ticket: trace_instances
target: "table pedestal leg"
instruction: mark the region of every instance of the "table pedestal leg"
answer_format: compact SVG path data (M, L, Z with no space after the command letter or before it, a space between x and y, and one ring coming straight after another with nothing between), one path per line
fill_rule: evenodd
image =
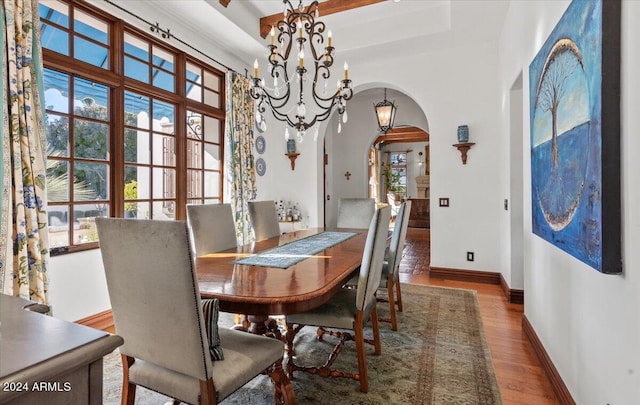
M248 315L247 318L250 323L248 330L248 332L255 334L264 335L276 338L281 340L281 333L278 327L276 320L265 315Z

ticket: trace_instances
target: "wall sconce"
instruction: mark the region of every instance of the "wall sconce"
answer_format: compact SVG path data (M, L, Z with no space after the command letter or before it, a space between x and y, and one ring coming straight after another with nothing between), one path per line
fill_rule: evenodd
M457 135L458 143L452 145L460 151L461 155L462 163L466 165L467 159L467 154L469 150L475 143L468 142L469 138L469 130L467 125L460 125L457 129Z
M421 152L418 153L418 158L417 162L419 167L419 174L421 177L424 173L423 170L425 162L423 157L423 153Z

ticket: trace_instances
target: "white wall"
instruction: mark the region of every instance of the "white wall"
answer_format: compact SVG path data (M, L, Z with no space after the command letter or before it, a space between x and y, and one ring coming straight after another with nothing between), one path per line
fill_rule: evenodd
M256 159L261 158L265 160L267 169L264 176L257 176L257 200L279 200L295 202L299 203L306 222L312 227L322 226L322 222L317 222L322 208L317 204L318 198L316 184L316 168L318 164L318 155L317 146L322 147L322 143L313 142L313 133L306 134L304 141L296 144L297 150L300 154L295 161L295 170L291 170L291 161L285 154L287 150L283 124L276 120L267 113L266 118L268 128L263 135L266 145L265 153L261 155L256 152L254 146L254 155ZM295 131L290 131L291 139L296 139Z
M640 161L637 157L640 141L635 131L640 125L640 117L637 113L640 101L637 67L640 63L640 27L635 23L640 17L640 1L623 1L622 16L622 92L621 96L622 188L622 225L624 275L604 275L587 266L533 234L531 228L531 193L528 187L524 186L524 258L525 314L535 330L577 404L640 404L640 278L636 272L640 267L640 252L636 247L640 238ZM508 99L508 93L516 77L523 72L523 116L529 116L528 66L568 5L568 1L547 2L519 1L511 4L500 44L500 79L499 86L503 100ZM529 123L527 118L523 124L523 164L524 185L530 184ZM502 140L507 141L509 125L504 103L501 118Z
M499 257L504 256L501 241L509 237L496 225L503 215L502 203L506 191L501 179L507 175L501 173L506 151L500 152L498 72L497 67L497 44L485 43L459 48L449 48L422 54L418 48L415 53L400 60L394 59L368 64L350 64L352 76L362 83L393 83L394 87L411 97L425 113L429 123L430 142L431 220L432 266L475 270L504 271ZM471 142L477 143L469 152L467 164L462 164L460 154L452 145L457 142L456 129L461 124L469 125ZM450 197L450 208L439 208L435 203L439 197ZM466 261L466 251L475 251L475 262Z

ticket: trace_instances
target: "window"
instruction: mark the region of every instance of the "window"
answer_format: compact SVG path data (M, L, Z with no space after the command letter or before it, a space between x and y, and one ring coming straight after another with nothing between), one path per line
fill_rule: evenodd
M124 41L124 74L126 76L168 91L174 92L176 79L174 71L175 57L170 51L165 50L161 47L139 37L127 32Z
M390 152L390 165L391 175L389 180L390 186L390 190L393 191L400 196L406 197L407 189L407 152Z
M175 106L161 101L132 92L126 91L125 96L125 159L124 174L125 216L133 218L156 219L175 219L176 189L176 163Z
M223 73L132 28L92 6L71 1L40 0L40 7L45 86L46 130L48 145L47 173L51 248L54 253L98 247L95 217L106 216L171 220L186 218L186 203L220 202L222 191L222 136L224 125ZM121 74L114 66L124 66Z
M97 241L97 234L88 219L98 216L109 210L109 160L110 130L109 90L106 86L45 68L46 131L48 144L48 158L47 167L50 235L51 247L68 246L72 244L82 244Z

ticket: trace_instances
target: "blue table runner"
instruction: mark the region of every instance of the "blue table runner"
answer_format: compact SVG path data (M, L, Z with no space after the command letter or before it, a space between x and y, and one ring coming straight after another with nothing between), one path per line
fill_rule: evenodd
M357 233L345 232L324 232L294 241L278 247L261 252L251 256L235 260L234 263L238 264L280 268L284 269L294 265L326 249L344 241L358 234Z

